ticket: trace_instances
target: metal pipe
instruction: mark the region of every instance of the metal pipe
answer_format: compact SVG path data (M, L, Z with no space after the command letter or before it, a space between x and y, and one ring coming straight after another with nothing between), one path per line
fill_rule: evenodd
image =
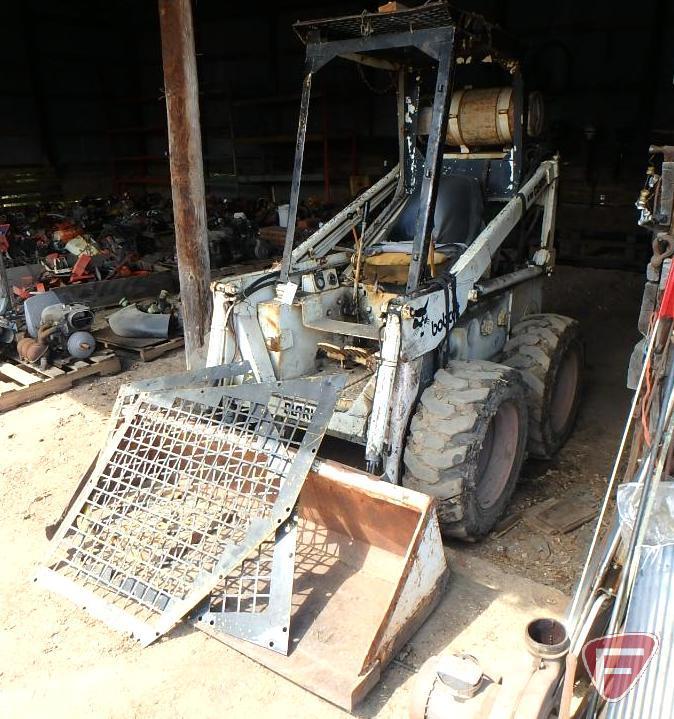
M293 251L291 257L292 272L296 271L298 263L314 258L322 258L339 243L346 233L358 224L361 220L363 207L368 203L371 210L379 206L393 190L399 176L399 166L396 166L387 174L351 203L341 210ZM381 217L390 211L388 206L382 212L373 225L369 229L369 237L384 221Z
M573 615L568 614L566 624L573 646L582 629L581 622L590 610L590 606L608 570L616 555L621 539L619 528L619 519L616 512L612 523L602 541L601 551L596 553L592 561L588 575L588 588L584 595L583 603L577 605Z
M311 91L312 75L312 65L309 61L306 69L300 108L292 182L289 203L288 221L280 274L280 280L283 284L288 282L291 269L291 260L293 251L294 237L299 199L307 124Z
M559 708L559 719L569 719L576 671L579 657L591 629L599 614L611 597L603 593L595 601L589 611L586 619L576 637L571 639L571 645L570 650L566 657L566 664L562 688L562 693Z
M206 221L205 192L199 110L197 70L191 4L190 0L159 0L159 9L167 116L170 166L177 255L185 338L185 356L188 370L205 363L206 339L211 319L210 268Z
M321 103L322 121L322 138L323 160L324 201L326 203L330 203L330 170L329 147L329 116L326 95L323 95Z
M644 359L637 387L634 393L627 421L626 421L616 457L614 462L606 491L586 560L573 599L568 615L575 622L577 613L582 605L585 605L589 593L590 569L594 561L594 554L597 548L602 525L609 506L625 446L629 435L636 409L640 396L650 358L653 352L658 329L661 323L658 318L651 334ZM574 627L568 626L569 634L574 634Z
M476 294L476 299L485 296L499 292L513 286L542 275L544 271L542 267L533 266L514 271L500 277L476 283L474 287Z
M672 412L674 408L674 369L671 365L665 388L665 411L660 415L652 443L652 450L645 463L642 491L623 567L623 572L618 590L607 634L615 633L623 618L624 613L637 574L642 547L649 519L654 505L658 487L666 465L669 452L668 451L674 429L671 424ZM658 454L657 466L655 462L655 454Z

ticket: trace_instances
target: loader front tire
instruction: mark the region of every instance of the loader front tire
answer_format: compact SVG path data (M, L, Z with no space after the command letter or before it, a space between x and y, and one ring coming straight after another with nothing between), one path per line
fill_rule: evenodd
M554 314L538 314L528 316L513 327L509 341L505 344L502 363L518 370L524 380L529 411L529 430L528 451L530 456L540 459L551 459L566 441L574 426L580 397L584 353L578 322L568 317Z
M451 361L446 369L437 370L433 383L423 392L411 423L404 456L403 485L436 497L438 502L438 516L443 534L471 541L481 538L491 530L503 512L512 494L524 460L527 437L527 407L520 374L504 365L478 360L469 362Z

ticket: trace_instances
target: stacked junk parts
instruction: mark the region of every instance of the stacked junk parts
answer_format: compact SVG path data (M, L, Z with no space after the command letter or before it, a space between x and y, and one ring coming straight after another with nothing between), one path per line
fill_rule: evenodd
M575 321L541 313L542 283L552 269L558 162L537 152L542 108L536 95L525 95L518 63L498 43L502 35L477 16L457 12L441 1L420 7L295 24L306 49L306 66L286 238L281 266L213 283L214 314L205 368L124 385L113 409L107 440L51 534L50 549L35 579L145 647L184 621L349 712L375 686L383 671L438 604L450 579L441 535L477 540L491 530L508 503L526 454L549 458L566 439L574 421L583 354ZM670 303L665 299L649 332L636 405L643 411L630 462L632 493L618 498L626 513L591 554L566 625L544 618L527 626L522 651L531 653L528 672L489 677L470 655L438 656L419 672L411 713L413 717L528 717L569 716L576 675L583 679L579 651L594 631L631 625L637 592L643 593L639 610L664 621L646 602L667 600L656 592L656 577L670 566L666 550L640 550L653 536L651 518L658 518L671 440ZM296 247L294 239L312 75L338 57L398 74L399 164ZM368 471L318 457L326 433L363 446ZM587 692L582 717L604 710ZM665 286L666 262L650 284ZM553 383L548 366L564 380Z
M2 215L0 227L0 355L12 356L15 350L20 361L45 369L50 365L59 366L91 357L97 348L93 332L96 302L120 298L120 282L134 293L153 272L155 264L141 260L141 251L155 249L155 236L166 224L152 208L144 214L134 209L129 198L110 198L97 200L85 197L79 203L37 206L24 211L14 210ZM111 330L118 337L168 338L169 331L180 331L177 300L162 288L156 300L141 304L131 304L123 297L120 303L123 307L107 317ZM157 273L149 281L151 287L171 283L171 272ZM109 281L113 286L108 294L100 285Z

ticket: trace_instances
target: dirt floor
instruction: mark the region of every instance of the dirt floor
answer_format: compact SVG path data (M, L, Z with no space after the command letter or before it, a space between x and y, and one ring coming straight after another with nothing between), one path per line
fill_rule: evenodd
M2 717L134 717L255 716L272 708L275 716L342 716L342 712L286 682L208 637L183 625L149 648L142 651L63 599L50 595L32 582L33 571L47 549L44 526L56 520L105 437L106 421L119 386L132 378L153 377L179 370L183 358L176 353L147 364L136 364L117 376L87 381L73 390L0 415L0 435L3 439L0 461L0 541L5 553L0 568L0 711ZM477 545L453 545L447 552L456 575L438 610L356 713L361 716L402 716L405 712L412 672L429 656L448 646L469 650L477 645L484 652L492 639L505 651L510 651L527 616L563 611L564 597L571 589L592 531L592 522L562 536L547 536L521 521L508 532ZM577 497L578 502L599 502L630 400L624 382L628 358L637 336L636 324L643 277L615 271L560 268L548 287L547 310L578 317L586 337L586 386L577 428L559 457L551 463L528 462L509 511L521 512L551 497Z

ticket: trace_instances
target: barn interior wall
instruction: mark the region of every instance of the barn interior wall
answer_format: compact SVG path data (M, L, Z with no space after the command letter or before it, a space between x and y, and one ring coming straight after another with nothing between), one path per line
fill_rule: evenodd
M26 0L5 13L3 40L3 82L0 88L0 172L21 166L50 167L67 198L123 190L168 190L167 138L157 11L155 3L70 1L57 4ZM462 5L499 23L522 43L524 67L530 88L544 91L547 103L547 130L566 167L572 202L627 206L640 186L649 142L674 142L671 48L674 44L674 7L665 0L644 0L639 6L602 0L594 2L541 3L528 1L466 0ZM291 28L293 20L359 11L362 5L342 2L278 2L270 10L206 0L197 0L195 10L203 141L209 191L253 196L273 194L279 202L287 198L304 50ZM307 191L336 201L345 198L351 174L377 175L395 155L394 99L387 78L366 72L364 78L346 62L316 82L306 155Z

